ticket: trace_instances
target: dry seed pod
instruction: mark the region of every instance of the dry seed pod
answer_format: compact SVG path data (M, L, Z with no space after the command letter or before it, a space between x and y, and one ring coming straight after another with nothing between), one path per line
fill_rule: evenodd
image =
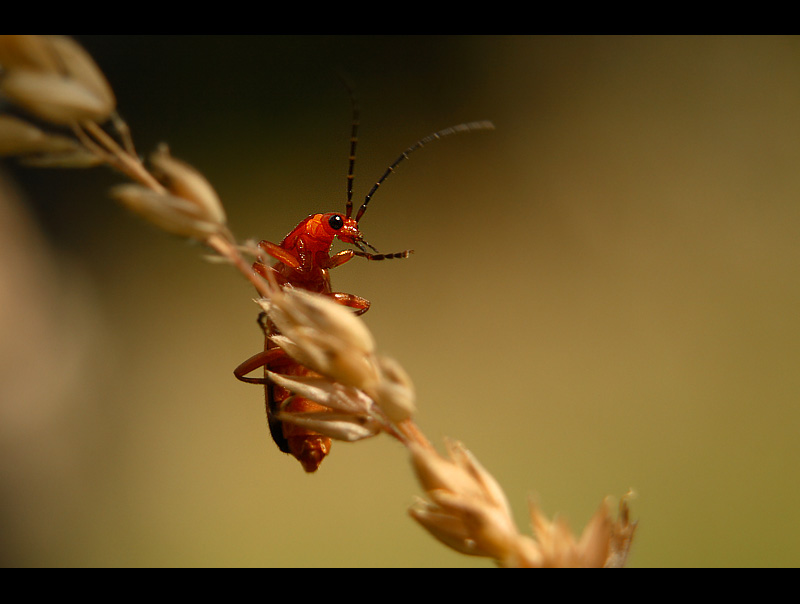
M188 200L165 193L156 192L144 186L133 184L126 184L113 187L110 194L127 207L163 230L179 236L191 238L202 242L219 231L220 225L209 222L200 214L198 206L194 203Z
M108 108L110 113L116 107L116 100L113 92L104 75L92 58L75 40L64 36L51 36L48 40L57 54L69 77L83 86Z
M210 223L215 223L221 226L226 223L226 216L221 202L216 192L202 174L188 164L171 156L168 147L161 144L156 151L152 154L150 159L154 169L154 174L159 180L173 195L193 202L197 208L197 215Z
M41 119L57 125L68 125L77 121L86 120L100 122L107 120L114 108L104 100L96 96L79 82L57 74L23 70L17 70L6 74L0 81L0 90L17 105Z
M305 376L285 375L267 371L266 375L273 382L295 394L338 412L356 415L369 415L372 403L371 399L358 389L340 384L319 376Z
M333 301L327 297L314 294L301 289L290 289L285 292L287 303L283 308L291 313L297 323L317 329L321 333L329 334L334 338L342 342L342 346L364 355L371 355L375 350L375 341L366 324L349 309Z
M78 121L87 120L102 123L113 114L116 102L113 93L104 76L91 57L72 39L61 36L3 35L0 39L0 65L2 69L0 89L12 102L41 119L59 125L67 125Z
M339 441L354 442L378 435L381 431L380 425L369 417L359 416L348 414L332 413L324 412L293 413L279 412L276 416L279 420L308 428L320 434Z
M366 326L347 309L328 298L297 289L290 289L274 294L270 300L258 300L282 335L272 339L291 356L310 369L341 384L361 389L370 394L379 378L378 371L373 355L374 341Z
M18 69L44 72L57 73L59 68L59 63L46 37L41 35L0 35L0 66L6 73Z
M507 501L495 481L465 448L457 443L448 443L449 459L444 458L432 449L412 443L409 447L417 476L431 501L418 500L409 510L410 515L441 542L462 553L490 557L500 561L517 555L518 532L513 522Z
M8 115L0 115L0 156L7 156L24 155L40 153L56 153L76 150L78 146L73 140L60 136L47 134L37 127L17 117Z
M378 357L377 361L380 372L380 377L372 394L376 402L390 420L394 422L399 423L412 417L416 411L414 386L410 378L402 366L392 359L385 357Z

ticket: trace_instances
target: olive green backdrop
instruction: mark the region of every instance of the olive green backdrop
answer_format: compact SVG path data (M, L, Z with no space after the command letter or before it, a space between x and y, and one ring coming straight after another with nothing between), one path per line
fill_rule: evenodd
M525 531L527 497L534 495L548 515L562 512L579 531L606 495L639 494L631 505L640 522L630 566L797 566L800 562L798 459L800 450L800 39L793 37L398 37L79 36L108 76L142 154L162 141L205 174L220 193L237 237L279 240L308 213L343 209L350 119L349 99L336 74L341 69L355 82L363 114L355 190L359 200L399 152L424 134L462 121L492 119L498 130L450 138L419 151L381 188L361 224L367 239L382 251L417 250L409 260L371 264L357 259L333 272L334 287L369 298L374 306L365 317L382 351L402 362L418 387L420 427L439 444L446 435L463 441L502 484ZM110 201L105 190L120 180L109 171L53 172L26 170L4 161L0 274L0 559L4 565L87 566L491 566L490 561L461 557L435 542L405 515L418 491L402 447L385 437L350 445L337 444L317 475L309 476L271 443L265 423L262 390L235 381L231 370L262 345L250 287L227 267L205 263L199 249L158 232Z

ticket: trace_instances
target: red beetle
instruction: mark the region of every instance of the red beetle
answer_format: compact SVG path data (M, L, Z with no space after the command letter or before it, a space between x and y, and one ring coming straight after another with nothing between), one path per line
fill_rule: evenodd
M298 224L278 245L268 241L260 241L259 248L277 261L272 267L260 262L254 263L253 269L266 278L269 271L278 283L330 296L340 304L353 308L358 315L369 310L370 302L364 298L348 293L332 291L329 270L339 266L357 256L372 260L409 257L411 250L383 255L365 240L359 229L359 221L363 216L374 193L395 168L414 151L437 139L456 133L478 130L493 129L491 122L482 121L462 124L439 131L421 139L404 151L389 167L368 193L357 214L353 219L352 189L357 139L358 110L354 101L351 143L347 181L347 199L345 213L332 212L310 215ZM298 376L311 375L309 370L284 353L271 339L278 331L262 314L258 319L265 335L265 349L242 363L233 373L243 382L265 385L267 416L271 434L279 449L294 456L308 473L316 471L332 445L329 438L306 428L277 419L278 412L321 412L329 409L314 402L295 395L267 379L246 377L251 372L262 367L275 373ZM358 250L348 249L331 255L332 244L337 238L344 243L354 245Z

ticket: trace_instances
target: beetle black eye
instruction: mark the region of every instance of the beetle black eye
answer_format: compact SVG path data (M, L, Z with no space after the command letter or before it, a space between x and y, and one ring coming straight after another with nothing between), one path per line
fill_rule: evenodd
M344 225L344 221L341 215L334 215L329 218L329 224L332 229L336 230L340 230Z

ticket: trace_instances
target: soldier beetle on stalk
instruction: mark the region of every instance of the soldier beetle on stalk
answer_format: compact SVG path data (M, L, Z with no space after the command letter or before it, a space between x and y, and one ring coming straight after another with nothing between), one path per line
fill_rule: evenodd
M329 296L338 303L351 308L360 316L370 308L370 301L356 295L332 290L329 271L357 257L373 260L407 258L414 250L383 254L366 241L359 228L359 223L377 189L410 154L435 140L454 134L478 130L489 130L495 128L491 122L481 121L460 124L428 135L407 148L388 168L367 194L357 213L353 216L353 187L359 116L358 106L351 91L353 117L352 122L345 213L333 212L313 214L301 221L278 245L269 241L261 241L258 246L262 252L278 261L271 266L259 261L253 263L253 270L264 277L271 276L280 286L289 286ZM295 457L307 472L315 472L330 450L331 442L330 438L306 428L277 418L281 412L302 413L325 412L327 408L290 392L266 378L246 377L252 372L263 367L267 371L292 376L315 375L311 371L290 357L271 340L279 332L262 312L258 321L265 335L265 348L238 366L233 373L242 382L265 385L267 418L272 437L280 450ZM331 248L335 238L358 249L347 249L331 255Z

